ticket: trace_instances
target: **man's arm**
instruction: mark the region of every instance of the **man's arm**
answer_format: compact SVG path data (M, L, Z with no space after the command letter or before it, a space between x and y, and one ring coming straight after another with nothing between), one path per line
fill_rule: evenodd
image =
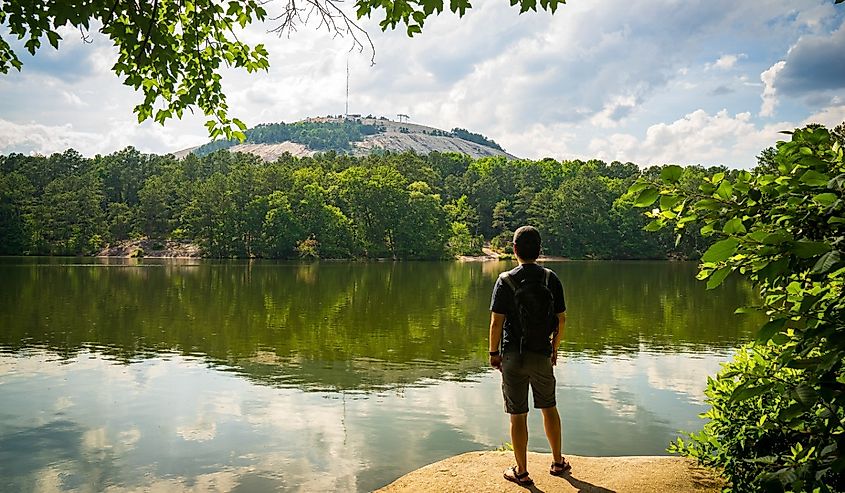
M557 314L558 323L557 330L553 336L552 345L553 350L552 357L552 364L555 365L557 361L557 354L560 342L563 336L565 326L566 318L565 311Z
M493 312L491 312L491 317L489 333L489 351L498 353L500 351L500 347L503 329L503 325L505 320L505 315ZM502 358L501 354L490 355L490 365L494 368L501 370L501 364Z

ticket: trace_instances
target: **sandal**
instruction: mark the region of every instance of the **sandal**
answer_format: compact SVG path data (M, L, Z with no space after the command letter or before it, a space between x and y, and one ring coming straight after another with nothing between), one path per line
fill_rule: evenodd
M528 471L521 473L522 474L517 473L517 466L513 466L503 472L503 478L520 486L526 487L531 486L535 483L533 481L529 476Z
M551 464L549 473L554 476L561 476L565 474L571 470L571 465L567 461L563 456L560 463L554 462Z

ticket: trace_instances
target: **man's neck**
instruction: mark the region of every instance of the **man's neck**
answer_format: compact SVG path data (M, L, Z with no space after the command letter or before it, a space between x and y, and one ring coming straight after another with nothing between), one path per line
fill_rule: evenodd
M522 259L517 256L518 257L516 257L519 264L519 265L534 264L537 262L535 261L527 261Z

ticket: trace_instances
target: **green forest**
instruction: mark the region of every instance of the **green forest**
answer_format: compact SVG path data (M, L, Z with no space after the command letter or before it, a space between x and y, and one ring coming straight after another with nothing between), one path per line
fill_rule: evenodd
M528 223L542 230L545 254L573 258L652 259L698 257L709 246L694 227L679 236L669 231L650 233L642 228L649 222L625 190L640 177L659 176L662 166L642 170L633 163L582 161L475 159L459 154L391 153L360 158L329 152L309 158L286 156L267 164L255 156L222 150L203 156L190 155L181 161L170 155L148 155L129 148L109 155L86 158L73 150L49 156L0 155L0 255L89 255L124 240L145 238L196 243L207 257L219 258L364 258L431 259L478 254L485 243L506 252L514 229ZM685 167L681 183L693 190L715 173L733 173L724 168Z
M685 235L642 230L649 221L625 190L641 176L659 176L662 166L642 170L633 163L583 161L472 159L464 155L432 153L426 156L402 153L357 158L329 152L310 158L283 157L269 164L254 156L222 150L203 156L190 155L181 161L170 156L148 155L129 148L109 155L86 158L73 150L47 157L15 154L0 157L0 255L88 255L124 240L144 238L195 242L208 257L433 259L478 254L488 241L495 250L507 251L512 230L525 223L537 226L544 235L544 254L574 258L644 259L698 257L709 245L692 226ZM728 169L684 167L682 183L694 190L707 178Z

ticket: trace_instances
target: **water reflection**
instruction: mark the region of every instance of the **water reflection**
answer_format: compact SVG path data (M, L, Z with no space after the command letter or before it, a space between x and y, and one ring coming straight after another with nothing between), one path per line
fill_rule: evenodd
M217 371L202 360L176 355L161 356L127 364L104 360L95 353L83 352L70 359L58 360L45 351L30 351L27 357L0 355L0 391L4 404L0 427L0 487L3 491L160 489L239 491L264 491L268 488L310 491L368 491L383 485L410 470L460 452L495 448L508 439L498 376L492 372L479 373L472 381L441 381L427 385L370 392L303 392L296 389L258 385L229 372ZM668 359L665 354L644 352L631 356L567 357L557 369L559 402L564 424L564 448L571 453L597 455L660 454L676 430L696 426L696 414L703 410L699 397L704 382L697 386L676 371L682 361L695 361L693 371L711 373L725 356L680 354ZM539 413L530 413L531 449L543 450L544 442Z
M485 344L490 289L497 273L508 266L498 263L466 264L442 262L289 264L264 262L187 262L104 259L30 261L6 260L0 264L0 327L0 348L9 351L41 346L69 359L88 349L127 363L165 350L199 356L266 384L295 386L307 389L377 389L445 376L462 379L486 367ZM757 321L735 317L731 311L751 298L748 287L730 282L717 292L707 292L693 279L694 265L682 263L569 262L551 265L564 279L569 309L564 351L576 354L629 354L644 350L674 352L681 348L703 351L732 347L752 331Z
M255 491L281 490L368 491L422 465L468 450L493 449L508 440L498 374L486 368L486 337L490 288L503 264L415 263L373 263L167 262L84 259L0 259L0 484L0 491L138 490ZM717 292L704 292L691 264L570 262L551 265L564 280L569 309L565 351L557 370L566 451L588 455L661 454L678 429L697 429L705 380L758 323L731 315L733 308L750 300L750 289L731 282ZM541 450L545 443L539 413L530 413L531 449Z

